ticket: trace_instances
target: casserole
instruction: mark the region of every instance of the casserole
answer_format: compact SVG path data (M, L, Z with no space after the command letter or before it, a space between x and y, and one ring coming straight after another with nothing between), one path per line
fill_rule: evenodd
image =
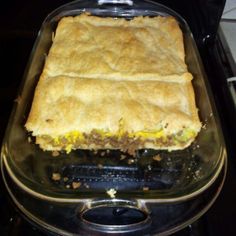
M220 125L209 86L191 33L185 21L176 13L161 5L153 4L147 1L142 4L138 2L126 1L124 5L105 5L102 1L91 3L77 1L55 10L47 17L42 26L32 52L19 94L18 101L15 105L9 122L2 148L2 156L5 167L16 184L28 194L43 200L68 203L83 202L96 198L103 199L111 199L107 193L111 188L116 190L115 199L140 199L146 202L162 203L183 201L198 195L204 191L212 184L219 174L222 168L226 155L225 147ZM131 18L137 16L174 16L179 23L183 33L187 65L194 78L192 82L194 88L200 119L203 123L203 128L194 143L188 148L184 150L172 152L148 149L139 151L135 159L128 155L124 157L122 152L114 150L110 151L102 150L95 153L87 150L80 150L72 151L69 155L61 154L55 158L50 152L44 152L31 142L24 126L31 105L34 89L42 71L46 56L52 43L52 36L61 17L78 15L84 12L89 12L93 15L107 17L118 17ZM81 183L80 187L73 189L73 183ZM58 174L59 178L52 179L53 174Z
M69 153L73 149L116 149L135 154L135 150L149 148L174 150L183 149L191 144L202 126L198 118L198 111L195 106L195 100L191 82L192 76L188 71L185 62L185 56L182 33L178 23L172 16L145 17L141 16L130 19L92 16L88 12L74 17L63 17L59 22L36 89L30 113L25 126L36 138L36 142L43 150L65 150Z

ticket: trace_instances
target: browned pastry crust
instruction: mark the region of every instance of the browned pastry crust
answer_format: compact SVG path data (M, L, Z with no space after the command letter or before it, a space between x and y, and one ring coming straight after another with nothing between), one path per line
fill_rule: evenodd
M100 18L83 14L76 17L65 17L60 22L42 74L36 89L32 107L26 125L27 130L32 132L41 148L45 150L64 150L68 152L72 149L82 148L87 149L102 149L107 148L124 150L146 148L175 150L187 147L195 138L201 127L195 103L194 94L191 82L192 76L188 71L184 59L184 52L182 34L176 21L171 17L138 17L128 21L124 19Z
M184 50L182 33L176 21L173 17L137 17L130 21L123 19L104 18L83 14L75 17L66 17L61 20L58 26L51 50L50 50L44 71L49 76L56 76L61 75L91 78L97 78L110 79L118 80L122 79L137 80L141 79L173 81L179 81L181 82L192 79L192 75L188 73L184 58L185 57Z

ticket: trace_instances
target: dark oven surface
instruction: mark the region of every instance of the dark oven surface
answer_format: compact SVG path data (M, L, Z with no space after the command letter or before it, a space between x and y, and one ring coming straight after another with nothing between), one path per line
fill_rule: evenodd
M215 203L207 213L196 222L174 235L236 235L236 229L233 225L236 218L236 206L234 202L236 198L236 169L235 148L233 143L236 127L233 121L235 118L235 112L228 91L226 84L226 78L231 77L233 73L225 56L221 41L218 37L214 40L215 25L218 19L224 1L202 1L180 1L161 1L157 2L165 3L181 14L188 22L196 40L210 84L212 88L218 111L220 116L228 150L228 157L229 163L226 181L222 191ZM42 1L14 0L5 2L2 7L0 16L1 32L0 42L2 76L0 90L0 104L1 108L0 125L0 139L2 140L11 110L16 98L17 89L21 81L28 58L39 29L43 21L47 14L57 7L68 2L64 0ZM37 229L26 221L15 208L7 194L1 179L0 194L0 229L1 235L46 235L46 232ZM215 14L215 22L209 22L206 25L207 13L197 6L204 6L208 13ZM215 6L213 2L218 2Z

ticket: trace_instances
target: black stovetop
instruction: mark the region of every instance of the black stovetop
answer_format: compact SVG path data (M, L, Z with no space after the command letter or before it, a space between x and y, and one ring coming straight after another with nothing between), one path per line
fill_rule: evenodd
M0 118L0 143L2 140L5 129L17 92L31 50L38 31L42 22L48 13L56 7L68 2L64 0L52 0L50 3L46 1L5 1L0 10L0 35L1 69L0 100L1 115ZM236 117L227 90L225 79L231 76L231 70L228 66L227 60L224 56L221 46L221 42L218 40L207 49L200 49L203 61L213 92L218 110L220 116L228 150L228 161L229 159L228 171L225 184L221 193L217 200L208 212L196 222L174 235L204 235L210 236L225 235L236 235L235 218L236 220L236 206L235 202L236 198L236 163L235 148L232 141L235 140L236 127L233 123ZM11 201L0 178L0 235L46 235L46 233L41 231L31 224L26 221L17 210Z

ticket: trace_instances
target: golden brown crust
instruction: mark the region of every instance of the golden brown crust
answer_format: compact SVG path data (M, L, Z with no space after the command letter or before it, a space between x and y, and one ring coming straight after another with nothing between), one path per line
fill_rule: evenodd
M118 80L122 79L137 80L141 79L162 80L172 82L190 80L192 77L188 74L186 65L184 61L184 50L182 33L176 21L173 17L137 17L130 21L123 19L104 18L83 14L75 17L66 17L61 20L58 26L51 50L46 61L45 71L48 76L56 76L60 75L91 78L101 78L99 77Z
M128 132L147 131L157 130L161 127L166 127L164 131L168 134L177 133L185 127L190 127L194 130L199 129L199 123L195 107L191 82L186 82L185 84L175 83L169 83L154 81L117 81L98 79L89 79L58 76L60 77L41 78L36 90L33 105L26 125L27 129L33 132L33 135L62 135L72 131L78 130L81 132L88 133L95 129L103 130L115 133L119 130L119 121L123 119L123 129Z

